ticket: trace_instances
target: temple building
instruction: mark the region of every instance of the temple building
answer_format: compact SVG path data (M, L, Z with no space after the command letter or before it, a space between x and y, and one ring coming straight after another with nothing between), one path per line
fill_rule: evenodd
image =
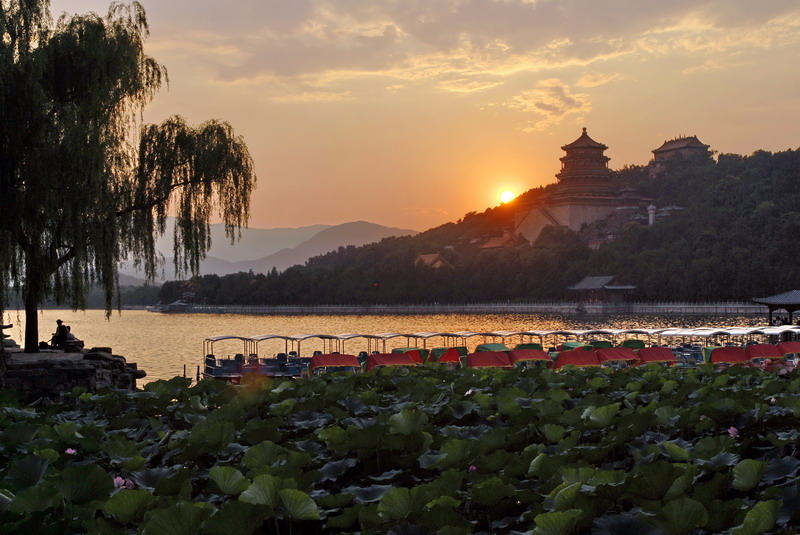
M529 206L515 214L515 235L520 235L531 242L535 241L543 229L548 225L563 226L576 231L593 222L607 217L619 209L628 208L641 208L646 215L645 208L649 203L634 191L628 188L620 189L612 183L608 163L609 159L604 153L609 147L592 139L584 127L581 136L573 142L561 147L567 154L561 158L562 165L561 170L556 176L558 182L539 202Z
M704 144L695 136L681 136L665 142L658 148L653 150L654 158L653 162L661 162L667 159L680 155L685 158L692 158L700 156L705 157L709 156L709 145Z

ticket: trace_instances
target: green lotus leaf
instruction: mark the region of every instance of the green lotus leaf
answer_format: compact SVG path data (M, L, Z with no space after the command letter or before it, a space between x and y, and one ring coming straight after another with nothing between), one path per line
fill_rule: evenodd
M315 502L308 494L296 489L283 489L278 492L283 506L283 510L290 519L298 521L309 520L320 520L319 511Z
M60 457L61 457L57 451L51 448L45 448L34 451L36 455L43 458L48 460L51 464L57 462Z
M649 500L660 500L668 492L676 478L682 476L684 471L663 460L654 463L638 465L634 471L635 478L628 489L627 494Z
M425 426L428 422L428 416L423 412L409 410L407 409L393 415L389 418L390 432L402 435L409 435L423 431Z
M388 517L394 520L401 520L410 518L423 509L427 501L425 499L421 488L414 488L410 489L402 487L396 487L389 490L380 500L377 510L381 515Z
M595 535L663 535L662 531L654 526L647 524L632 514L626 513L615 515L608 515L594 520L591 533Z
M560 442L563 438L566 431L564 427L556 424L545 424L540 427L541 431L545 436L550 443L556 443Z
M573 508L578 497L580 495L582 483L580 482L569 484L563 484L556 488L549 496L549 500L552 504L553 511L565 511Z
M708 521L708 513L703 504L690 498L684 497L667 503L661 510L658 516L652 521L671 535L687 535L695 530L704 526Z
M214 466L209 473L209 480L213 481L217 488L225 495L234 496L239 495L250 487L250 481L244 477L240 471L232 467L226 466Z
M233 423L229 421L206 420L194 426L189 437L187 450L190 455L209 454L213 454L225 449L234 439L234 434L235 428Z
M494 505L504 498L514 495L515 491L512 486L502 481L499 477L495 476L487 479L473 486L470 495L475 502L486 506Z
M664 455L674 462L686 462L690 460L690 456L689 451L672 442L660 442L659 447Z
M78 425L72 422L65 422L65 423L53 425L53 429L56 435L63 443L72 445L77 444L84 438L78 431Z
M350 469L354 467L358 464L358 460L354 458L347 458L337 461L332 461L327 463L322 467L319 470L323 477L322 481L326 481L329 480L334 481L337 479Z
M428 502L425 506L426 509L432 509L435 507L456 508L460 506L462 502L459 500L451 496L443 495L445 496L440 496L433 500Z
M130 479L139 487L154 490L155 488L162 480L167 479L175 475L178 471L178 467L156 467L136 472L131 474Z
M278 483L274 477L270 475L260 475L255 478L250 486L239 495L239 500L248 503L258 505L264 505L274 509L277 505L278 495Z
M602 428L609 427L618 413L620 408L620 403L615 403L598 407L591 407L587 408L583 415L583 418L588 420L591 425L598 428Z
M478 408L478 406L474 403L470 401L458 400L451 403L450 406L451 411L455 419L458 420L469 414L475 413Z
M539 453L531 462L528 469L527 476L532 477L538 476L548 457L545 453Z
M686 471L684 473L675 479L669 489L664 496L664 500L672 500L689 494L689 490L693 487L697 470L694 465L686 465L681 467Z
M33 486L39 483L46 472L50 463L46 458L31 454L17 460L10 465L6 478L10 484L11 489L22 489Z
M58 490L49 485L38 485L26 489L16 494L9 505L9 510L14 513L21 514L33 513L46 510L53 506L56 500L61 499Z
M204 522L202 534L207 535L250 535L262 526L272 515L269 508L238 501L229 501Z
M349 486L340 490L344 494L352 494L355 498L355 504L361 504L379 502L385 494L389 492L394 487L390 485L373 485L368 487Z
M770 501L762 501L758 503L750 510L746 514L743 524L733 529L731 533L734 535L761 535L773 529L777 523L779 510L781 509L781 501L772 500Z
M286 451L284 448L268 440L247 449L242 459L242 464L249 469L257 469L266 466L270 466L278 460Z
M106 513L115 517L121 524L129 524L142 519L146 511L153 507L156 501L154 497L148 491L141 489L132 490L124 489L110 497L103 506Z
M740 491L747 491L757 486L760 482L764 474L766 466L766 462L749 459L745 459L737 464L733 469L734 479L732 483L733 488Z
M576 527L578 521L583 512L580 510L568 510L566 511L550 512L537 515L534 519L535 524L534 535L572 535Z
M347 528L351 528L359 519L359 514L363 506L361 505L355 505L355 506L344 509L340 515L332 516L328 516L326 519L326 527L330 530L338 530L341 532L351 531Z
M721 453L725 452L735 444L733 437L725 435L726 436L716 436L704 437L694 444L693 453L693 458L704 459L709 459Z
M769 485L784 478L791 478L795 476L800 468L800 459L788 456L769 461L764 475L764 479Z
M0 514L5 513L9 509L10 505L14 498L14 494L6 489L0 489Z
M61 473L61 478L56 482L56 486L67 501L79 504L83 504L95 500L107 499L114 487L113 479L108 473L97 465L91 464L89 465L74 465L67 468Z
M144 527L144 535L197 535L204 521L213 513L212 509L205 505L196 504L189 502L180 502L168 508L155 510L149 518Z

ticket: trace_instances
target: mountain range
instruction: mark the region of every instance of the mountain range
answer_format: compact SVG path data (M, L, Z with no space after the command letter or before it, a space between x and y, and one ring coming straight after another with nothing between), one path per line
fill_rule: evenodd
M233 243L224 234L223 224L211 225L212 246L200 267L201 275L213 274L224 275L242 272L267 273L274 268L281 271L295 265L302 265L310 258L328 253L347 246L359 246L377 242L388 237L414 235L418 234L416 230L388 227L364 221L357 221L336 225L314 225L296 228L241 229L241 239ZM176 280L176 276L172 264L172 220L166 234L157 241L156 248L165 259L163 280ZM120 267L120 284L134 284L135 279L143 279L143 274L127 264Z

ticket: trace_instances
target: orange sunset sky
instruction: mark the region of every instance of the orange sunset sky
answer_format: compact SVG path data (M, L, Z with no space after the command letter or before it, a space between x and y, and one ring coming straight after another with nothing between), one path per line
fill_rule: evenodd
M498 203L503 190L521 191L555 181L563 145L576 139L585 125L593 138L609 146L610 167L646 163L664 139L694 134L717 151L748 154L758 149L777 151L800 146L800 3L796 0L562 0L143 0L151 30L146 52L168 67L170 82L146 109L145 121L158 122L175 113L195 123L212 117L228 120L245 139L256 164L258 186L252 201L251 228L292 227L363 220L421 231ZM52 2L54 14L94 11L105 15L108 0L60 0Z

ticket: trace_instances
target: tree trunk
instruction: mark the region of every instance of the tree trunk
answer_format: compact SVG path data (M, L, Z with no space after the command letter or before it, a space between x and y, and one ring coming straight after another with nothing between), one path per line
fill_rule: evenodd
M39 353L38 312L38 300L34 292L30 290L27 285L28 281L26 281L25 296L25 315L26 319L25 330L24 351L27 353Z

